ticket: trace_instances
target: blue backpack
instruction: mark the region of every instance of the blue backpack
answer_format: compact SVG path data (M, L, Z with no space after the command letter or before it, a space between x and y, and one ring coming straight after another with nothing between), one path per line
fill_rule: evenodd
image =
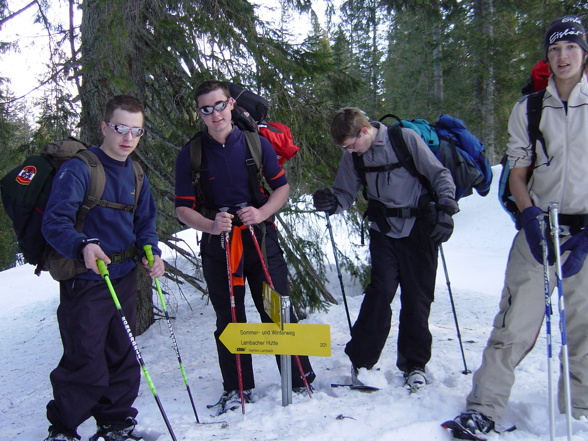
M401 164L415 176L417 176L430 191L432 186L417 171L409 151L399 130L393 130L397 127L409 128L417 132L442 164L450 171L456 186L456 200L472 194L474 189L482 196L486 196L489 192L492 180L492 174L491 165L485 157L483 143L472 134L461 120L444 114L433 124L423 119L407 120L402 120L394 115L388 114L380 119L380 122L390 117L398 121L389 128L389 135L393 146Z

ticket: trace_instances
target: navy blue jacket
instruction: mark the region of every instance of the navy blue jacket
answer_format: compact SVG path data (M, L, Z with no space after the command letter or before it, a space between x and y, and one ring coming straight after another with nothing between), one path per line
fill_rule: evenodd
M156 208L147 177L145 176L135 213L111 208L97 206L90 210L85 219L82 233L75 231L76 214L88 195L90 183L90 168L81 160L75 158L65 163L59 170L53 182L53 188L44 213L42 231L49 244L61 254L69 258L77 258L76 252L85 238L99 238L102 250L109 255L126 250L135 244L141 253L144 245L151 244L154 254L161 255L158 245L158 238L155 227ZM102 199L127 205L135 205L135 180L133 167L130 158L123 162L112 159L97 147L92 147L91 151L97 154L105 169L106 183ZM132 258L120 263L109 265L108 270L112 279L124 276L136 265ZM101 277L90 270L75 277L86 279L101 279Z
M240 209L240 204L245 203L252 205L253 199L250 188L250 180L245 162L248 150L244 133L239 128L234 128L226 140L225 144L220 144L206 133L202 133L202 165L206 164L208 168L206 177L202 174L201 186L204 195L209 195L211 200L203 201L210 208L218 209L222 207L229 207L229 212L234 213ZM196 205L195 191L192 183L192 174L190 156L190 147L189 143L182 148L177 158L176 164L175 207L186 206L194 209ZM272 191L288 183L287 178L283 169L278 165L277 156L274 149L267 139L261 136L262 156L262 168L265 179Z

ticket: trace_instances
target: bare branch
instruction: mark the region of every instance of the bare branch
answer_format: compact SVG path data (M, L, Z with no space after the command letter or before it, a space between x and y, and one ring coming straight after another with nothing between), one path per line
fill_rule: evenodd
M38 2L34 0L27 5L16 12L0 20L0 28L8 21L14 18Z

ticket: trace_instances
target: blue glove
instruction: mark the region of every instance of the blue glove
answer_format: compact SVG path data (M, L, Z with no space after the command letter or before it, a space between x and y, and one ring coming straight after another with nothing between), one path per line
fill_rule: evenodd
M588 252L588 233L585 229L568 239L561 247L559 251L563 254L565 251L569 251L570 253L562 267L562 277L565 278L570 277L578 273L582 268Z
M543 264L543 255L541 241L543 238L543 233L541 230L539 222L537 218L540 215L545 215L542 210L535 206L532 206L525 209L520 215L521 225L524 230L527 243L533 256L539 264Z

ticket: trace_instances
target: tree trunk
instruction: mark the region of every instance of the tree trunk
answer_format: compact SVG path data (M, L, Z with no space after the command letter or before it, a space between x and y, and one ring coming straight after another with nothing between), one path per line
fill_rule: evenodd
M493 164L496 163L495 152L496 119L495 112L495 76L493 60L494 60L494 52L492 43L494 36L493 17L494 15L493 0L482 0L483 19L482 32L485 44L484 56L482 58L484 62L485 73L483 87L482 113L483 117L483 138L485 143L487 159Z
M81 113L81 139L98 146L101 140L100 123L103 119L103 114L106 103L112 96L119 94L130 94L144 102L146 94L145 72L143 64L144 46L142 31L147 26L144 14L146 0L84 0L82 5L83 13L81 26L82 42L81 48L82 58ZM154 322L151 281L139 262L138 275L138 299L137 330L139 335ZM147 141L141 140L143 144Z
M495 115L495 77L493 60L494 56L492 40L494 36L493 17L493 4L492 0L476 0L475 5L475 18L476 28L482 28L481 39L478 44L474 45L475 49L474 57L477 61L476 65L479 66L474 83L475 87L474 95L475 97L474 103L476 114L479 116L482 123L481 134L481 138L485 145L487 159L492 163L496 163L495 152L496 118Z
M444 94L443 72L442 61L442 52L441 29L441 22L436 21L433 28L433 34L434 46L433 55L434 73L433 71L434 79L434 95L435 101L438 105L443 102Z

